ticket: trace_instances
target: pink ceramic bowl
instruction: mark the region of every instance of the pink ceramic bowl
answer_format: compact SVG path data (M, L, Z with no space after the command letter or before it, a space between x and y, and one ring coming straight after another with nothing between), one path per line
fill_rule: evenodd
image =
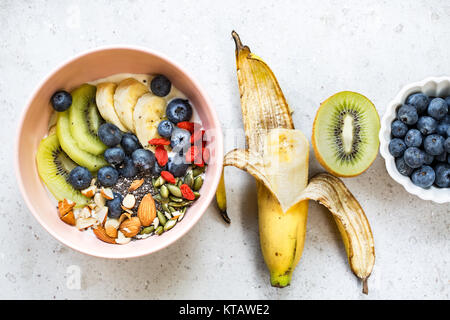
M15 169L19 187L27 205L37 220L47 231L64 244L78 251L95 256L109 258L130 258L150 254L170 245L187 233L201 217L212 200L221 175L223 160L223 139L219 121L208 97L197 81L178 65L162 55L146 49L126 46L127 47L108 47L100 48L83 53L62 64L43 80L32 95L21 117L17 134L15 161ZM48 123L52 110L49 101L52 94L59 89L71 90L83 83L115 74L124 73L140 73L163 74L172 80L173 84L188 97L195 107L205 128L213 138L210 143L212 160L208 167L204 184L200 192L202 196L188 210L183 220L170 231L159 236L153 236L143 240L133 241L125 245L111 245L98 240L91 231L82 232L64 223L59 219L54 199L51 199L38 175L35 157L40 140L47 134Z

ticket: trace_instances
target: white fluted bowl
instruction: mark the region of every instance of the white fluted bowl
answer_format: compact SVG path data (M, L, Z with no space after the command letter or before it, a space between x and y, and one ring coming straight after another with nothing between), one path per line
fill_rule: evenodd
M380 142L380 152L385 160L387 170L389 174L393 179L404 187L406 191L419 197L424 200L430 200L440 204L450 202L450 188L439 188L432 186L427 189L422 188L413 184L410 178L402 175L398 171L395 164L395 159L389 152L388 147L391 137L391 123L396 119L396 111L405 101L408 96L413 93L421 92L429 96L437 96L441 97L450 95L450 77L430 77L420 81L404 86L397 95L389 104L382 118L379 136Z

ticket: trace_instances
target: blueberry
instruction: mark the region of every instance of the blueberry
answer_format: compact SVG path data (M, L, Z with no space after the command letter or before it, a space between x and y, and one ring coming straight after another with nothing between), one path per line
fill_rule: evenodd
M402 122L398 120L396 120L392 122L391 126L391 130L392 136L399 138L403 138L407 132L408 130L408 126Z
M171 157L170 157L168 161L167 166L168 171L172 173L175 177L179 177L184 176L186 172L189 167L189 164L185 162L185 157L182 156L178 154L176 154Z
M426 111L427 107L429 103L429 99L425 94L421 93L414 93L407 97L406 102L406 104L410 105L416 108L417 112L420 114Z
M408 105L405 104L398 109L397 114L397 118L404 123L408 125L412 125L416 123L418 120L418 114L416 108L412 106Z
M122 138L120 144L125 152L126 154L130 155L136 150L141 148L142 147L138 139L134 134L130 133L125 133Z
M444 99L440 98L434 98L430 103L427 110L428 114L432 117L437 120L441 120L442 119L447 115L448 111L448 106Z
M436 134L432 134L427 136L424 140L424 148L426 152L432 155L438 156L444 152L444 138L441 136Z
M169 138L171 135L174 127L172 123L168 120L164 120L160 122L158 126L158 134L162 136L162 137Z
M434 160L434 156L427 153L424 153L424 164L425 164L429 165L433 163Z
M118 171L121 176L128 178L134 177L137 173L137 170L135 166L131 157L126 156L124 160L120 166L119 165Z
M419 147L422 143L422 135L419 130L415 129L410 129L407 133L404 139L406 146L411 147Z
M78 190L82 190L88 188L90 185L93 177L92 176L91 172L86 168L81 166L78 166L71 170L68 177L68 181L74 188Z
M450 137L450 126L447 130L447 137Z
M403 157L400 157L395 160L396 167L400 174L404 175L409 177L412 173L414 169L408 166L405 161Z
M109 147L113 147L119 144L122 138L122 133L118 127L111 123L104 123L99 127L98 132L98 136L103 143L107 146Z
M97 173L97 179L100 184L105 187L109 187L113 186L117 182L119 175L118 171L114 168L111 166L105 166L100 169Z
M154 153L150 151L145 149L136 149L132 154L132 159L135 167L139 170L143 171L147 171L152 170L155 164L155 158Z
M120 164L124 161L125 157L125 153L122 148L118 147L108 148L104 153L104 157L107 162L112 165L116 166Z
M425 158L425 153L421 150L416 147L410 147L405 150L404 155L405 156L403 156L406 163L409 167L414 168L418 168L424 164Z
M450 113L446 115L441 121L441 123L444 123L450 125ZM449 113L450 111L450 105L449 107Z
M437 126L436 131L436 133L442 136L447 136L447 132L449 127L450 127L450 124L448 124L444 122L441 121Z
M158 176L160 175L162 171L168 171L167 166L167 164L162 167L156 162L155 163L155 164L153 168L152 173L154 176Z
M168 119L175 124L184 121L188 121L191 119L193 111L192 107L189 102L190 101L178 98L171 101L170 101L166 109L166 114Z
M424 136L427 135L431 134L435 132L437 127L437 121L433 118L428 116L424 116L420 118L419 119L417 123L417 128Z
M123 210L121 206L122 204L123 196L118 193L114 192L114 197L113 199L106 202L106 206L108 207L108 217L111 218L115 219L119 218L122 214Z
M450 96L449 96L444 99L449 106L450 106Z
M395 157L399 157L403 155L403 154L406 149L406 145L404 141L402 139L398 138L395 138L391 140L389 144L389 150L391 154Z
M169 79L163 75L157 75L156 77L152 79L150 86L152 93L156 95L156 96L163 97L169 94L169 93L171 89L171 83Z
M444 151L444 152L436 156L435 155L435 160L441 162L445 162L447 158L447 152Z
M447 163L439 163L434 167L436 175L435 184L440 187L442 188L446 188L450 187L450 165Z
M444 148L447 153L450 153L450 137L449 138L448 136L444 142Z
M51 98L51 104L54 110L61 112L65 111L71 106L72 102L72 98L71 94L63 90L54 93Z
M187 150L190 146L190 134L187 130L176 127L175 127L172 133L171 140L171 145L172 149L176 152L183 151L187 151Z
M415 170L412 175L411 178L413 183L418 186L423 188L427 188L431 186L434 183L435 179L435 171L429 166L423 166L420 168Z

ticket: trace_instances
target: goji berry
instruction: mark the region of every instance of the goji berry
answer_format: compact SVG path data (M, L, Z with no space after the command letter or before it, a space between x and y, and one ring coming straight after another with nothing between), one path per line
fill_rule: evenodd
M176 179L174 177L170 172L166 171L162 171L161 173L161 177L168 182L172 184L175 184L176 183Z
M194 131L194 127L199 125L193 122L185 121L181 122L180 122L176 125L180 128L187 130L192 134Z
M197 147L198 146L191 146L186 153L185 157L186 161L186 162L190 163L194 162L194 161L197 157L198 159L199 151Z
M168 154L164 146L160 145L156 147L155 152L155 157L159 166L163 167L168 161Z
M193 192L190 187L186 184L182 184L180 187L181 192L183 197L184 198L188 200L195 200L195 196Z
M155 145L159 146L170 145L170 141L166 139L162 138L155 138L150 140L147 142L151 145Z

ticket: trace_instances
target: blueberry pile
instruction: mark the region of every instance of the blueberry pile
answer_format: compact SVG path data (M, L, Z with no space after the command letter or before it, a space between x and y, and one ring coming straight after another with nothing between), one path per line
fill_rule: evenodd
M430 188L433 184L437 187L444 188L450 187L450 96L445 98L433 97L429 97L422 93L415 93L408 96L405 103L397 111L397 116L391 125L391 134L392 138L389 144L389 151L395 158L396 167L402 175L410 177L414 184L423 188Z

